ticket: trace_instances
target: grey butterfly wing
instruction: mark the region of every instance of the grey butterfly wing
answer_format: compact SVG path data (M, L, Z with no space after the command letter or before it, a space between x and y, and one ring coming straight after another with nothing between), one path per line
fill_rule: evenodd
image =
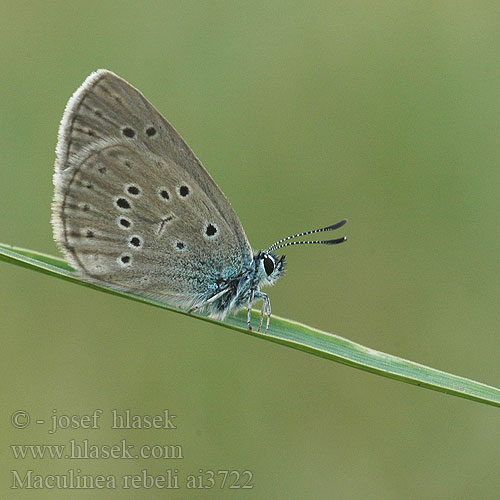
M201 303L210 296L217 280L237 275L251 261L252 251L238 217L221 191L181 137L140 92L118 76L105 70L91 74L69 101L60 125L54 178L55 192L52 213L55 240L72 265L88 280L108 283L115 287L165 299L169 303L185 307Z

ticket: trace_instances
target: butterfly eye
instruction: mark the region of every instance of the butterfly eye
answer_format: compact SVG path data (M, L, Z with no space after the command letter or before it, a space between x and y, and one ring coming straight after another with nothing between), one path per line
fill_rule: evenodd
M266 272L267 275L270 276L274 270L275 268L275 264L273 259L267 256L265 256L264 259L264 268Z

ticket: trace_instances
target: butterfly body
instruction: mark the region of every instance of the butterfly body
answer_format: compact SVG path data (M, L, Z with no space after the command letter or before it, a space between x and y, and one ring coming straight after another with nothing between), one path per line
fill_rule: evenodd
M249 308L255 300L263 299L263 307L267 307L270 315L270 305L268 296L260 291L261 286L272 285L281 276L285 265L285 257L278 258L277 254L260 251L254 253L252 261L239 272L234 272L227 268L215 282L216 286L210 290L209 295L205 296L199 305L192 308L207 307L213 317L224 318L229 312L238 310L245 306ZM267 269L265 264L268 260Z

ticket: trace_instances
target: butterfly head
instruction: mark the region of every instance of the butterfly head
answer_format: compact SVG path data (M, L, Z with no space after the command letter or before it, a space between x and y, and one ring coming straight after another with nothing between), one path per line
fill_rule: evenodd
M273 252L265 251L260 251L254 256L255 268L257 272L258 281L260 282L261 286L268 285L272 285L282 274L286 263L285 260L285 256L279 256Z

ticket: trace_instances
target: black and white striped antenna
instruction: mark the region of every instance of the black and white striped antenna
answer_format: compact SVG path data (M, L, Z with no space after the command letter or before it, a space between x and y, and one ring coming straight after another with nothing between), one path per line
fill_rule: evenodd
M330 245L344 242L347 238L345 236L340 238L328 240L316 240L294 241L287 241L303 236L323 232L335 230L343 226L347 221L347 219L344 219L334 224L326 227L325 227L300 233L286 237L276 242L269 247L266 251L270 252L277 249L293 245L300 244L326 244Z

